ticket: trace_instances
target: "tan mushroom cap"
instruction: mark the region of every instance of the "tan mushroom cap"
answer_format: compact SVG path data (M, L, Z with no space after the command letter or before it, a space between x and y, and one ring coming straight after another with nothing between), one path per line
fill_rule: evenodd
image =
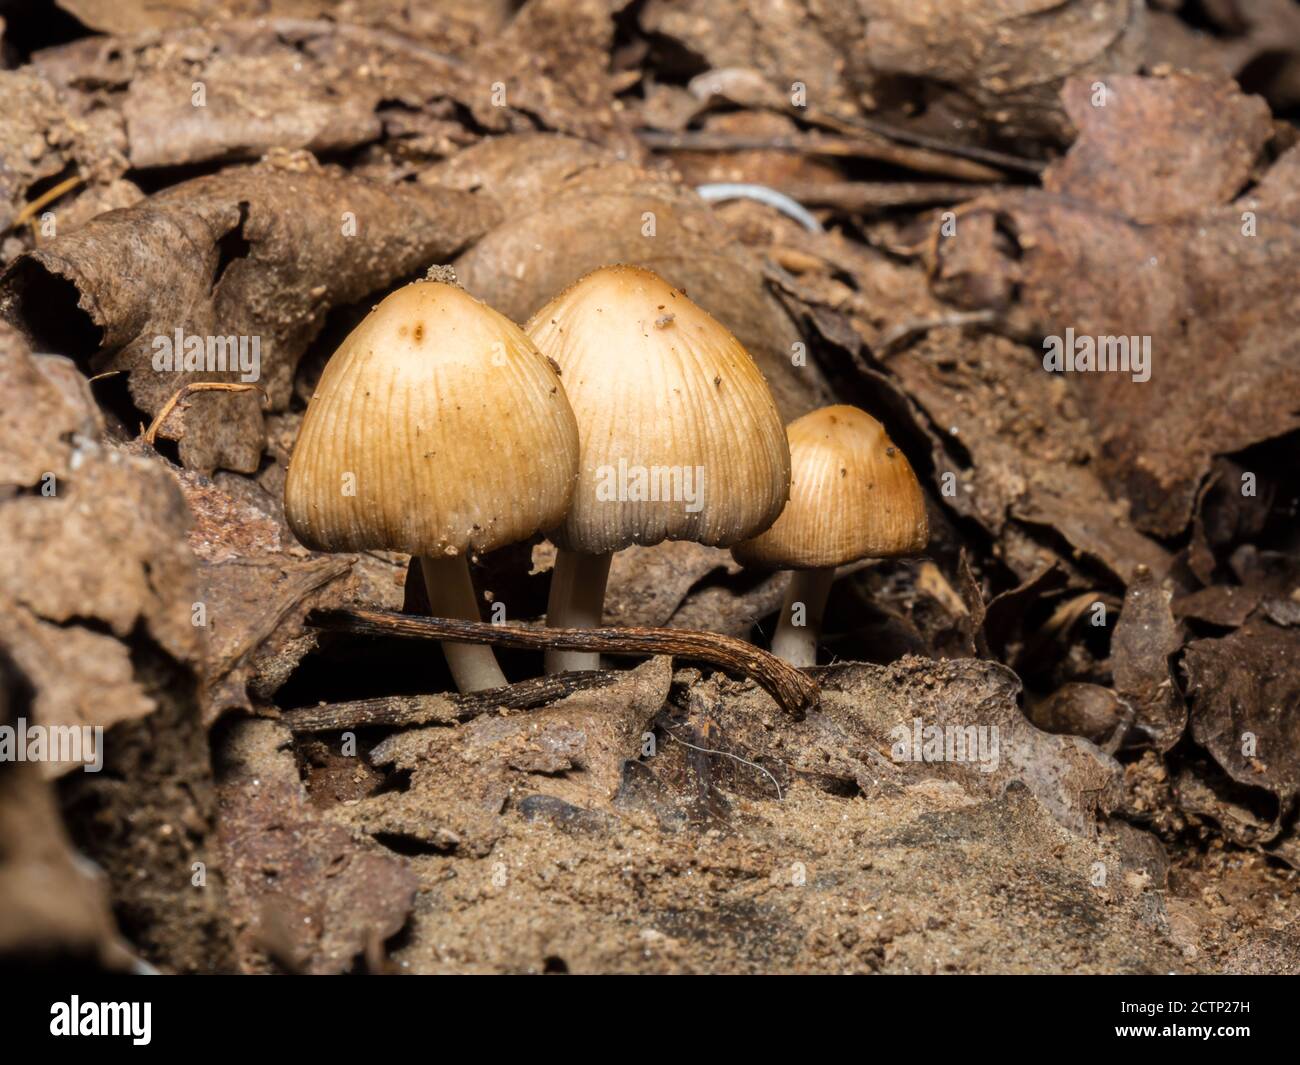
M837 405L816 410L792 422L787 429L793 470L790 501L776 522L764 533L733 548L734 557L744 565L769 568L796 569L833 567L865 558L907 555L921 552L928 540L928 520L923 492L907 459L888 437L882 425L865 412L851 406Z
M285 490L286 516L297 537L309 547L332 552L384 548L423 555L454 555L470 549L485 551L523 539L564 519L576 480L578 440L576 423L556 372L516 325L454 284L421 280L384 298L344 341L328 363L306 412L290 466Z
M725 547L766 528L780 512L789 492L789 455L781 419L763 375L739 341L718 321L652 271L630 265L600 267L561 292L534 316L526 328L541 352L557 363L578 422L581 447L578 485L568 517L551 536L562 548L594 554L616 551L633 544L653 545L669 538Z

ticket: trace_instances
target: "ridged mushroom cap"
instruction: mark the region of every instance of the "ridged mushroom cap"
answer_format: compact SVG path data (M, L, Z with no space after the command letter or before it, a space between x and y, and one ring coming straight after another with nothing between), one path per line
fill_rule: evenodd
M490 550L525 538L564 519L575 483L578 453L577 426L556 372L516 325L454 284L421 280L387 296L343 342L327 364L304 418L290 465L285 492L286 516L295 534L307 546L328 552L383 548L431 556Z
M534 315L526 329L542 353L557 362L578 423L581 448L578 485L568 517L550 536L562 547L593 554L616 551L633 544L652 545L669 538L725 547L766 528L780 512L788 493L790 466L784 430L766 381L740 342L718 321L651 270L619 265L599 268L568 287Z
M861 410L844 404L816 410L792 422L787 429L792 463L791 498L777 521L764 533L733 547L733 555L744 565L766 568L793 569L833 567L865 558L908 555L920 552L928 542L928 520L923 493L907 458L890 440L880 422Z

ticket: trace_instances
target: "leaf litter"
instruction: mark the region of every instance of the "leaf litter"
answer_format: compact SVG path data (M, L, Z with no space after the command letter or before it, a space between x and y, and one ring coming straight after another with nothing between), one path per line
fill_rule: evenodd
M308 5L193 4L134 13L90 0L63 0L89 34L29 49L0 79L11 107L0 122L0 385L0 669L6 719L101 727L115 786L70 764L0 765L0 880L7 902L0 952L191 972L1297 971L1297 578L1296 183L1294 40L1269 4L1207 41L1175 12L1130 3L789 5L646 3L619 17L586 0L531 0L513 17L359 2L325 20ZM787 420L832 401L856 403L883 420L926 484L934 534L926 558L846 569L827 604L821 707L794 723L749 679L655 657L539 703L523 693L465 710L430 644L320 631L307 622L317 609L419 610L401 554L316 555L297 544L282 516L283 477L303 408L331 348L386 290L449 261L468 289L519 322L586 270L618 260L654 267L728 325L755 355ZM621 553L611 574L608 623L716 631L765 642L781 604L781 578L741 571L726 552L678 542ZM238 373L154 370L155 338L182 335L261 338L260 390L182 392ZM481 590L526 624L543 615L552 549L542 539L474 561ZM1073 336L1151 338L1151 375L1047 372L1043 339ZM693 186L720 181L777 187L815 212L817 233L757 201L708 202ZM508 675L525 686L541 665L535 652L501 651ZM201 892L188 885L196 861L211 873Z

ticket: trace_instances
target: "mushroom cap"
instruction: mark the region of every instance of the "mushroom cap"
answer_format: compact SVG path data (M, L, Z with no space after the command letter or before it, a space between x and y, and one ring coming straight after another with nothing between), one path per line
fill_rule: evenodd
M306 546L327 551L386 549L428 555L490 550L525 538L564 519L575 484L578 453L577 426L556 372L516 325L454 284L421 280L390 294L349 334L327 364L304 417L289 469L285 492L286 516L295 534Z
M919 553L928 542L928 519L923 492L905 455L890 441L881 423L861 410L844 404L818 409L792 422L787 429L793 469L790 500L777 521L764 533L733 548L733 556L744 565L766 568L796 569L832 567L869 557L888 557Z
M578 423L581 446L578 485L568 517L549 535L560 547L591 554L616 551L633 544L652 545L669 538L725 547L765 529L779 514L789 493L789 452L780 417L764 377L739 341L718 321L652 271L623 264L599 268L568 287L534 315L526 329L542 353L557 362Z

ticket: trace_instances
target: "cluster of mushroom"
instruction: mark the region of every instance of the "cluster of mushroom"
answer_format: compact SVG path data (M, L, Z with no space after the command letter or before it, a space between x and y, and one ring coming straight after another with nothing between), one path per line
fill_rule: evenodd
M797 666L815 665L820 619L836 566L862 558L919 552L927 540L926 507L915 474L878 422L856 408L837 406L811 412L784 429L765 379L739 341L703 309L648 269L619 265L598 269L559 293L522 329L436 271L385 298L346 339L327 365L302 423L286 482L286 516L301 542L322 551L394 550L417 555L434 615L480 620L467 557L545 533L559 548L547 607L549 627L599 626L612 554L626 547L682 539L729 548L744 565L794 570L772 650ZM491 647L445 642L443 649L458 689L469 692L506 684ZM595 654L554 650L546 655L547 672L598 668Z

